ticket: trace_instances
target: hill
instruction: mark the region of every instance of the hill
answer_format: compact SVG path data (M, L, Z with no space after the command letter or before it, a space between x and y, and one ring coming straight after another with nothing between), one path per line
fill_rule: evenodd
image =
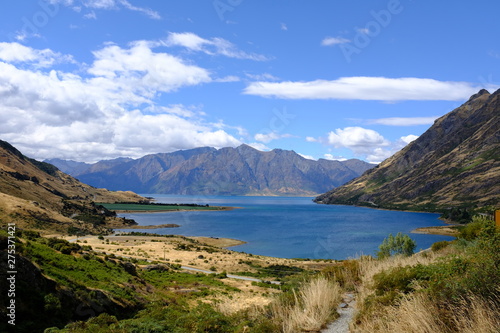
M218 149L205 147L168 153L148 155L136 160L121 159L108 161L101 161L89 166L82 172L80 163L77 168L68 171L82 181L97 187L103 187L112 190L129 190L140 193L154 193L198 195L316 195L338 186L358 176L374 165L359 160L335 161L321 159L317 161L306 159L293 151L277 149L264 153L245 144L235 148L226 148ZM56 165L69 165L67 161L49 160Z
M422 135L403 149L374 168L341 187L319 196L314 200L318 203L359 205L392 209L435 210L453 207L462 207L496 205L500 203L500 90L492 94L485 90L481 90L461 106L440 118Z
M66 232L69 227L90 232L103 231L107 223L114 219L113 214L95 205L94 202L115 202L130 201L137 202L147 200L131 192L112 192L87 185L62 172L56 167L47 163L28 158L7 142L0 140L0 221L7 223L16 223L19 228L27 227L47 232L59 231Z

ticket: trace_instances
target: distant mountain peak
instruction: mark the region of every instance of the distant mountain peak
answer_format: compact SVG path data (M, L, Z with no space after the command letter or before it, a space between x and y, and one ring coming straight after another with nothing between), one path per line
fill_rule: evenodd
M490 93L489 91L485 89L481 89L479 92L471 96L468 101L472 101L484 95L490 95Z
M245 143L241 144L240 146L236 147L237 150L245 150L258 151L258 150L251 146L247 144L243 144Z

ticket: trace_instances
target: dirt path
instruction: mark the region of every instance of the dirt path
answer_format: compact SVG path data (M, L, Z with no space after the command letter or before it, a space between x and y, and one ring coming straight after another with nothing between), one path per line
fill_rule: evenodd
M328 325L326 329L322 330L321 333L349 333L349 324L354 316L355 310L355 305L356 303L354 294L350 293L343 294L343 303L341 303L337 311L340 315L338 319Z

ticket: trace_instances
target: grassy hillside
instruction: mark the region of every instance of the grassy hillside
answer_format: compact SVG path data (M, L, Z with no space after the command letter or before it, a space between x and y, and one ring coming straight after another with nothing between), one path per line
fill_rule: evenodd
M327 270L331 275L342 279L344 285L358 293L358 313L351 326L351 332L416 333L428 332L437 333L497 333L500 326L500 230L492 221L475 217L474 222L462 228L460 237L455 241L434 243L432 249L409 257L400 256L377 260L367 256L356 261L351 261L340 267L335 267Z
M47 234L54 233L65 233L69 231L75 233L107 233L107 226L123 224L125 220L116 218L114 214L93 202L113 203L118 202L138 202L148 200L131 192L112 192L105 189L98 189L82 183L70 176L61 172L55 167L47 163L36 161L25 156L9 143L0 140L0 223L16 223L18 228L24 228L35 229Z
M492 94L483 89L461 106L440 118L423 134L400 151L354 180L314 199L317 203L357 205L390 209L431 211L443 211L453 207L464 207L471 208L491 205L495 206L500 203L500 139L497 132L500 127L500 89Z

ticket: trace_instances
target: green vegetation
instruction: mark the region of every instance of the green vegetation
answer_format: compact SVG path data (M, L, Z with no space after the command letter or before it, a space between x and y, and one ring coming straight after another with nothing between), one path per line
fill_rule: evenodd
M458 240L453 242L440 242L433 245L433 250L437 252L435 259L426 254L405 259L387 258L379 261L361 262L365 276L361 279L366 289L362 293L360 310L357 320L357 329L361 331L380 332L398 332L404 330L408 332L417 332L412 326L426 326L428 332L468 332L464 327L479 327L474 332L493 332L492 327L498 328L500 317L498 310L500 306L500 230L496 228L494 222L482 216L473 216L473 222L463 228Z
M221 297L231 299L242 291L223 282L228 277L225 272L217 274L187 273L175 270L181 265L152 263L97 253L88 245L73 243L60 239L41 237L39 233L30 231L19 231L17 240L18 260L26 262L22 274L32 279L18 283L23 292L17 297L19 316L29 318L19 328L25 331L67 332L235 332L279 332L287 325L292 325L289 331L294 331L298 328L319 327L335 315L335 304L340 296L331 281L316 277L300 268L284 265L259 266L262 275L281 277L283 285L254 284L258 287L277 288L281 294L269 306L256 309L251 308L229 313L222 310L217 306L203 301ZM2 230L0 244L5 243L6 235ZM40 309L34 315L30 309ZM309 316L315 319L311 325Z
M191 210L195 211L204 210L220 210L225 209L225 207L211 206L207 205L187 204L168 204L146 203L101 203L100 205L111 211L141 211L145 212L152 211L170 211Z
M403 235L402 233L398 233L395 237L391 234L385 239L379 247L379 251L376 255L380 258L385 258L394 255L399 255L410 256L413 254L416 247L416 242L407 235Z
M231 273L236 275L249 276L259 278L278 278L278 279L297 274L304 272L304 269L298 267L286 265L271 265L264 267L249 260L245 261L240 261L239 264L244 264L258 271L256 272L240 271Z

